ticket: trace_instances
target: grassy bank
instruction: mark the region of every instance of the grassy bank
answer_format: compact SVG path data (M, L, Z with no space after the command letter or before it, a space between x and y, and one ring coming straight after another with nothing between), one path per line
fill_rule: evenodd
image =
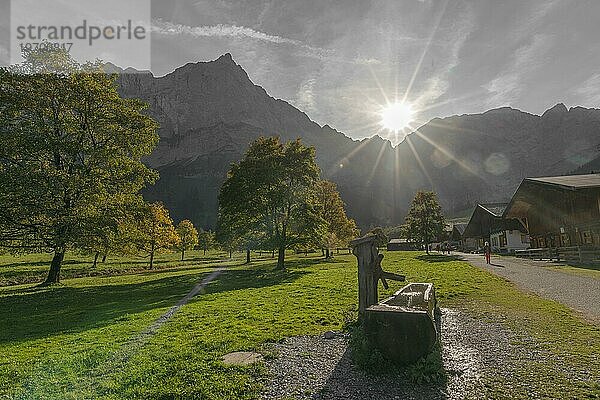
M315 258L291 257L287 272L273 271L274 261L265 259L244 267L238 259L199 295L177 313L151 337L140 339L139 334L172 306L215 267L213 260L193 261L181 268L108 276L84 277L64 280L62 286L40 289L27 285L0 288L0 308L3 314L0 332L0 398L164 398L249 399L258 396L265 371L260 367L226 367L219 360L224 353L241 350L264 350L264 344L290 336L343 329L346 322L356 318L356 262L353 256L345 255L328 262ZM531 361L512 382L496 382L493 376L484 377L494 397L529 397L530 393L555 397L559 390L571 397L598 396L600 375L595 349L600 348L600 329L582 321L562 305L520 292L512 284L462 262L439 256L428 256L418 253L387 253L383 265L386 270L406 274L409 280L434 282L442 307L460 307L484 318L503 323L526 336L552 354L556 364ZM566 372L571 368L587 369L590 378L582 382L571 382ZM398 284L380 296L387 296Z
M556 266L548 267L563 272L578 275L588 277L595 279L600 280L600 266L584 265L560 265Z

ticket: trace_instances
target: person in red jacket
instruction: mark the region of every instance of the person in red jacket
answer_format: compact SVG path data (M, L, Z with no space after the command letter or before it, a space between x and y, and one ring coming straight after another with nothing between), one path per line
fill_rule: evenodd
M483 248L486 261L486 264L491 264L491 248L489 242L486 241Z

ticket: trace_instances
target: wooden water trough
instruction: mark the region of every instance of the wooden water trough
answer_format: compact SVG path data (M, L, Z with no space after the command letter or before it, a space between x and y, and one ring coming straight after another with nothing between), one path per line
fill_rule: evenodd
M437 307L433 283L413 283L406 286L389 298L377 304L367 308L364 317L364 328L369 340L389 358L401 364L410 364L431 352L439 338L439 334L436 319L436 311Z
M368 235L352 242L353 252L358 260L359 298L359 314L367 340L386 357L400 364L410 364L432 351L435 344L439 339L440 314L437 305L434 286L430 283L412 283L403 287L392 296L378 303L377 287L380 278L384 287L388 288L386 279L401 281L405 280L405 276L384 272L381 266L383 255L378 253L375 236Z

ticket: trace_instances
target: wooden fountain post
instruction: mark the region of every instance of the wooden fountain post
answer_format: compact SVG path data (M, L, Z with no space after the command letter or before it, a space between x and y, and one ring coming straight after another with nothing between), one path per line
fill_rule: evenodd
M378 303L378 280L381 279L383 285L387 290L388 286L386 279L401 281L405 280L404 276L386 272L382 270L381 263L384 254L380 254L376 245L377 236L373 235L366 235L351 242L353 253L357 258L358 262L358 286L359 308L359 320L363 317L367 308Z
M378 300L377 278L372 268L374 261L378 259L379 254L376 244L376 235L367 235L351 242L353 253L357 257L358 263L358 286L359 308L359 318L363 316L366 309L372 305L377 304Z

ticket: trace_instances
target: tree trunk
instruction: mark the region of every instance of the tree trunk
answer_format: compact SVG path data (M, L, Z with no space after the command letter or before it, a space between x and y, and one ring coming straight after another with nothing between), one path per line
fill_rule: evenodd
M182 249L181 254L181 261L184 261L184 257L185 249Z
M106 262L107 254L108 253L104 253L103 256L102 261L100 262L104 263Z
M283 245L279 247L278 252L277 269L280 270L285 270L285 264L284 266L285 260L285 245L284 247Z
M231 260L232 256L232 250L229 250L229 257Z
M271 253L271 258L274 258L275 256L275 250L272 250Z
M153 244L152 243L150 254L150 263L149 268L152 269L153 269L153 265L155 249L155 245Z
M322 247L321 251L322 249L322 256L325 257L325 251Z
M206 248L204 248L204 249L203 252L204 250L204 255L206 255Z
M51 262L50 269L46 281L41 286L46 286L52 284L60 282L60 271L62 263L64 259L65 251L64 249L56 249L53 258Z
M249 264L251 261L251 251L250 249L246 249L246 264Z
M426 242L425 245L426 249L426 253L427 255L431 254L429 252L429 243Z
M325 251L325 258L328 259L330 258L330 252L329 248L326 248Z
M96 252L94 257L93 268L95 269L97 266L97 264L99 256L99 252Z

